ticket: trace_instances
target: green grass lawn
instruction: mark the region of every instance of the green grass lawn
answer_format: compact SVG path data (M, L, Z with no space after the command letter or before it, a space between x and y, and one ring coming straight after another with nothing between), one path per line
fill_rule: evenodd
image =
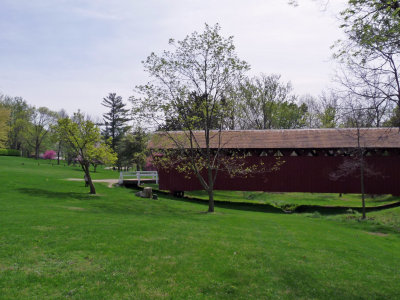
M397 299L400 294L400 250L399 209L370 213L368 221L360 222L355 214L322 217L317 214L287 214L246 211L238 209L220 208L213 214L202 213L208 208L205 204L188 202L162 195L156 200L137 198L133 190L117 187L108 189L107 184L95 183L99 195L91 196L83 183L63 180L70 177L83 178L83 174L75 168L58 166L21 158L0 157L0 299L56 299L60 298L83 299L307 299ZM94 179L118 178L118 172L100 169Z
M220 191L216 190L214 193L214 198L218 201L258 203L259 204L268 204L276 207L293 209L298 206L303 205L342 207L361 207L361 194L343 194L340 198L339 194L325 193L280 193L258 192L228 191ZM394 203L400 201L400 197L395 197L391 195L366 195L366 207L374 207ZM204 191L185 191L185 196L199 199L208 200L208 194ZM150 186L156 189L159 187L154 184L146 184L146 186Z

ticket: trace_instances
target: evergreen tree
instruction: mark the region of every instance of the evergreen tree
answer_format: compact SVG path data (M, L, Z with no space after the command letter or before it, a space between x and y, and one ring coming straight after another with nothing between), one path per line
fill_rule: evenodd
M107 113L103 114L103 117L105 128L103 131L103 135L106 140L111 139L111 146L112 150L117 152L117 146L119 142L126 132L129 130L130 126L127 125L127 122L131 120L128 115L129 109L125 109L126 105L122 101L122 97L115 94L117 93L111 93L105 98L103 98L102 105L108 108L109 110Z

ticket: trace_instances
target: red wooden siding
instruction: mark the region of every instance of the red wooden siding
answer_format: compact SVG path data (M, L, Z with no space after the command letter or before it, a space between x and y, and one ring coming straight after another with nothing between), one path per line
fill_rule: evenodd
M342 156L285 156L281 159L285 161L278 171L261 174L245 178L232 178L226 173L220 172L217 177L215 189L222 190L259 191L282 192L350 193L361 193L360 186L359 171L337 180L332 180L330 174L338 170L339 165L347 158ZM400 195L400 156L392 155L394 156L371 156L365 158L369 167L379 174L374 176L366 176L365 181L366 193L373 194L389 194ZM202 189L198 179L193 175L191 179L186 178L185 175L173 170L159 170L159 177L160 189L174 191L185 191L198 190ZM252 164L262 161L266 164L270 164L275 161L275 157L268 156L266 157L252 156L245 158Z

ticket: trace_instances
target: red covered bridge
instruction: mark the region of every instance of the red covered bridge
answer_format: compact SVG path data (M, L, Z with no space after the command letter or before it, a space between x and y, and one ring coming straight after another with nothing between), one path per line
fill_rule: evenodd
M222 171L218 174L214 189L225 190L287 192L349 193L360 193L360 179L358 170L334 179L332 175L336 173L344 162L354 156L354 151L360 145L364 150L366 163L373 172L365 175L365 192L371 194L387 194L400 195L400 134L398 128L373 128L369 129L308 129L286 130L256 130L222 131L220 141L215 131L211 140L210 147L214 149L220 147L228 151L232 150L246 153L246 159L248 163L257 164L262 162L267 165L275 162L277 157L281 158L284 162L277 171L245 177L232 177ZM174 169L159 169L159 189L174 191L186 191L203 189L195 175L190 178ZM172 149L177 148L167 135L173 134L175 138L181 135L185 147L189 148L189 144L185 139L185 132L172 132L167 134L158 132L149 143L149 149ZM198 130L195 135L200 147L204 147L204 132ZM358 144L358 136L361 142Z

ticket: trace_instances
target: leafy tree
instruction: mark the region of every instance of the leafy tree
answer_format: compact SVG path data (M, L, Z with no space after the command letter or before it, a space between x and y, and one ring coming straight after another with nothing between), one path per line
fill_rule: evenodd
M109 110L107 113L103 114L103 118L105 127L103 134L106 140L110 138L111 140L111 147L113 151L116 151L117 146L120 140L127 131L129 130L130 126L126 125L129 120L130 122L129 113L129 109L125 109L126 105L122 101L122 97L118 96L114 93L110 93L106 98L103 98L102 105L108 108Z
M37 108L32 108L32 112L29 127L28 125L25 134L27 144L33 148L35 152L35 159L39 159L39 154L42 144L44 140L48 135L50 131L50 127L55 123L56 119L56 113L52 112L46 107L41 107Z
M136 164L136 170L143 170L145 163L146 163L148 135L141 127L137 127L134 131L126 134L125 135L120 142L120 145L118 146L119 152L121 162L123 166L128 167L133 165L131 164Z
M95 194L96 192L90 174L90 166L95 159L99 159L105 163L114 163L116 159L116 156L112 150L107 147L102 140L99 128L91 121L85 118L83 114L78 111L74 115L72 119L68 118L62 118L58 120L58 124L56 128L60 137L74 152L81 166L90 187L90 193Z
M340 116L339 111L339 96L333 92L329 94L323 93L320 98L318 117L320 125L319 127L324 128L335 128L339 126L339 120Z
M112 151L111 147L106 143L102 143L95 145L95 147L88 148L88 157L90 158L90 162L94 169L94 172L96 172L97 166L100 164L114 163L115 162L117 158L116 154Z
M283 128L287 129L296 128L300 128L305 126L305 115L308 107L304 104L298 105L295 102L297 98L292 93L292 87L290 83L282 83L279 75L274 74L270 75L261 74L259 77L255 77L251 79L246 79L240 86L242 102L241 111L242 109L241 122L241 128L248 129L279 129Z
M347 7L341 14L343 22L342 27L345 33L346 39L337 42L335 56L344 64L338 79L347 92L370 101L370 105L366 107L369 111L375 110L376 122L380 124L379 111L382 105L387 107L387 102L392 102L400 108L400 76L399 72L400 64L400 9L398 0L349 0Z
M392 112L388 120L385 121L384 124L385 127L400 127L400 110L397 106Z
M57 133L57 131L53 131L52 134L53 141L56 143L57 147L57 162L58 166L60 163L60 159L62 151L64 152L64 154L68 153L67 149L67 145L64 145L61 138ZM68 116L67 112L63 109L61 109L57 114L56 116L57 120L60 119L64 118L68 118Z
M305 105L307 108L307 112L306 112L304 117L305 127L308 128L318 128L321 126L320 121L319 115L320 111L320 104L316 98L312 96L307 94L307 95L302 96L300 100L300 103Z
M226 97L229 89L245 71L249 69L248 64L237 57L232 37L224 38L220 33L221 27L217 24L212 27L206 24L204 32L200 33L195 32L178 42L171 39L169 44L175 49L171 51L164 51L161 56L152 53L144 62L145 71L150 75L153 81L136 89L141 96L132 98L136 114L152 119L161 129L167 120L172 118L182 127L184 139L190 144L190 149L186 148L185 143L178 136L165 131L165 136L173 142L177 148L174 155L178 155L185 159L188 172L193 172L209 195L209 212L214 212L214 185L218 171L222 168L220 146L216 149L211 149L210 140L214 137L219 136L225 125L225 121L229 113L229 105L226 105ZM204 145L199 144L195 135L195 130L200 130Z
M8 127L10 116L10 110L0 105L0 148L5 148L6 146L8 133L9 131L9 125Z
M9 129L7 143L8 148L22 151L25 146L25 134L29 125L32 112L32 110L25 100L19 97L12 97L1 95L0 98L0 102L6 109L10 110L10 116L8 125Z

